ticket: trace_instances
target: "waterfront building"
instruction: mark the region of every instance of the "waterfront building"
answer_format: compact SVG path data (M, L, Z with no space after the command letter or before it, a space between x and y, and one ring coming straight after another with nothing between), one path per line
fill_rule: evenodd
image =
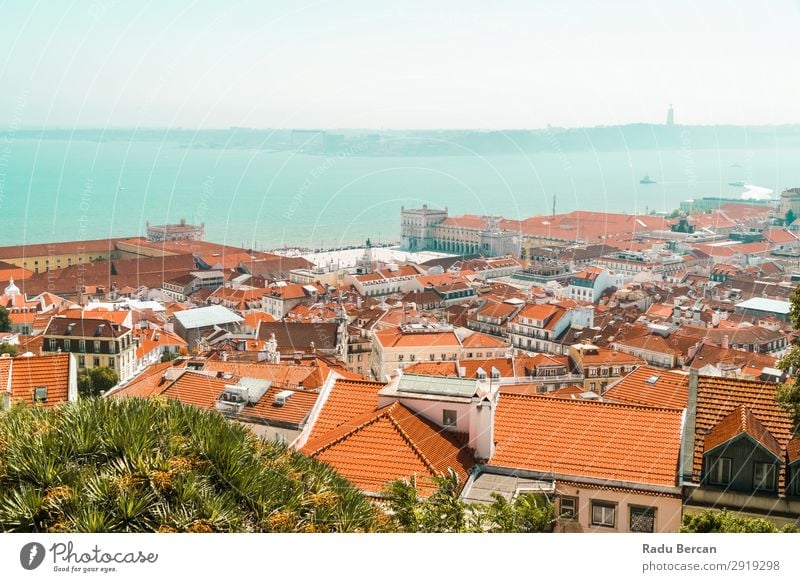
M179 224L151 225L148 220L146 224L147 230L147 241L153 242L191 240L200 241L204 240L204 222L199 225L200 226L188 224L185 219L181 218Z

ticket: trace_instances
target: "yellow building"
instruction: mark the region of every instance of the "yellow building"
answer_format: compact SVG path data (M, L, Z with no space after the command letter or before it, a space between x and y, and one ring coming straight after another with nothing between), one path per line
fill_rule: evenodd
M87 263L100 260L112 260L118 258L115 244L118 239L100 239L93 240L11 246L7 247L0 247L0 260L35 273L44 272L53 269L65 268L77 264Z

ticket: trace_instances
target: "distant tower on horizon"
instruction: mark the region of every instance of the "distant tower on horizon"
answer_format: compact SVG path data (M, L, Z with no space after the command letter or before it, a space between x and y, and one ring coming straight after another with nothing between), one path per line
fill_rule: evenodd
M674 111L673 106L674 105L670 104L667 115L667 119L666 124L668 126L673 126L674 124Z

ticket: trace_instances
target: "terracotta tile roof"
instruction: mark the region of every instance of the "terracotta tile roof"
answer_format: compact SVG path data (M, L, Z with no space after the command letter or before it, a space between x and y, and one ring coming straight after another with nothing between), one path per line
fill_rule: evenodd
M640 366L616 383L603 394L604 398L616 401L648 406L661 406L673 408L686 408L688 400L688 379L687 375L649 366Z
M584 366L591 365L591 366L604 365L610 366L624 364L634 364L643 365L646 363L639 357L604 348L598 348L596 354L583 353L582 360Z
M279 350L283 353L298 351L311 352L313 343L314 349L323 350L331 350L336 347L338 336L338 323L303 323L271 322L261 321L257 328L257 338L261 340L268 340L274 332Z
M362 490L378 493L392 480L416 476L420 494L426 496L436 490L433 477L446 475L448 468L453 468L459 476L462 484L466 482L469 470L475 463L471 452L462 446L454 436L441 430L437 425L418 415L400 403L396 402L375 411L371 411L351 419L329 432L308 443L302 452L332 466Z
M275 423L280 423L298 426L303 424L307 418L318 398L319 394L315 392L295 390L289 391L279 386L272 386L257 403L246 406L240 415L239 420L245 420L249 418L265 420ZM276 394L287 391L292 393L283 406L276 406L275 401Z
M511 347L508 343L498 338L479 332L474 332L462 340L462 346L466 348L494 348Z
M30 404L34 403L35 388L39 386L47 386L47 400L41 404L45 407L51 407L69 401L70 354L64 353L44 356L21 356L13 358L0 358L0 390L10 389L11 402L24 402Z
M389 329L375 332L375 338L385 347L438 347L442 346L457 347L461 345L456 335L452 331L442 332L418 333L404 333L397 329Z
M321 377L316 373L320 370L315 366L298 366L289 362L276 364L258 363L226 362L210 360L203 365L203 371L231 374L236 377L248 377L271 381L274 384L285 387L296 387L301 386L306 389L317 389L327 378L327 372Z
M381 382L346 380L337 380L331 390L311 431L308 442L315 440L321 436L355 417L375 410L378 405L378 392L386 385Z
M704 454L743 434L749 435L777 458L782 460L781 446L774 437L753 414L749 408L740 405L713 427L705 437L704 442Z
M528 304L518 314L515 319L522 318L534 319L544 321L555 314L564 310L557 306L552 304Z
M230 384L232 380L226 380L193 371L188 370L161 392L164 397L180 401L184 403L206 409L215 408L217 399L224 390L226 384Z
M776 357L764 354L735 349L724 349L704 342L699 348L689 364L691 368L698 369L710 364L716 366L720 364L728 364L743 368L750 367L761 369L765 367L774 367L777 361Z
M421 361L404 368L404 373L410 374L421 375L436 376L453 377L458 376L458 362L452 360L448 361Z
M486 228L488 224L488 220L487 217L469 214L464 214L466 215L453 216L447 218L439 225L461 228L478 229L482 230Z
M115 242L124 239L99 239L93 240L73 241L23 245L0 247L0 259L11 259L23 257L44 256L49 256L67 254L82 254L107 253L113 251L115 246Z
M641 336L617 340L613 343L645 351L650 351L668 354L677 355L682 352L670 346L664 338L656 334L647 334Z
M787 445L787 453L788 461L790 464L794 463L800 459L800 436L798 436L789 441Z
M491 301L487 301L487 303L478 310L477 314L485 317L500 318L504 318L510 316L519 306L510 303Z
M758 420L765 430L769 431L780 446L785 448L791 437L792 424L787 413L780 408L775 399L777 384L738 379L720 377L700 376L698 380L693 468L693 481L699 482L702 474L703 453L705 449L705 440L708 434L722 421L739 407L745 407ZM779 480L782 488L785 475L782 467Z
M542 396L524 396L501 393L495 416L495 433L496 447L490 465L627 482L667 486L676 486L680 447L682 416L681 410Z
M127 384L123 387L113 392L109 393L109 397L139 397L144 398L160 394L170 382L164 380L163 375L169 368L173 367L173 362L159 362L151 365Z

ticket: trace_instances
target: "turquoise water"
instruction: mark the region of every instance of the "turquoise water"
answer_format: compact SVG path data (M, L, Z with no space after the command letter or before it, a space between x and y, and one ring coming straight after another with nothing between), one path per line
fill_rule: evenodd
M709 195L737 195L742 191L727 184L739 180L780 191L787 187L800 186L800 149L694 150L688 148L664 151L545 153L509 155L413 157L323 156L241 149L190 149L179 144L149 141L109 142L42 140L15 140L0 149L0 245L144 234L146 221L161 223L185 217L188 221L205 222L207 240L267 249L283 246L328 247L371 239L384 242L398 240L400 206L448 206L451 213L501 214L512 219L550 212L554 194L557 213L583 209L634 212L672 210L684 199ZM658 183L645 186L638 182L646 173Z

